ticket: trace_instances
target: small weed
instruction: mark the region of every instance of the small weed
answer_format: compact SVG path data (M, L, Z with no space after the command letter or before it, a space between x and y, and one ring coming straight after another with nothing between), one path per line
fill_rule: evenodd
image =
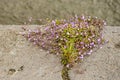
M55 54L60 55L61 59L61 63L63 66L62 72L61 72L63 80L70 80L69 73L68 75L69 70L73 67L75 63L77 63L81 62L83 58L87 55L90 55L94 50L94 48L101 48L102 45L106 42L103 37L102 31L105 25L105 22L103 20L96 18L88 16L77 16L73 17L68 20L63 19L61 20L49 20L47 24L45 25L44 26L43 31L41 31L40 29L32 30L23 29L28 31L27 33L23 34L27 39L28 40L34 44L42 48L43 49L47 50L51 53Z

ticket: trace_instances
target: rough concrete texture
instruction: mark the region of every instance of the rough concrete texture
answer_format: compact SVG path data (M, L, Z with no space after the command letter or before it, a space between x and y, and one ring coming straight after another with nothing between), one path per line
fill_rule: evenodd
M92 16L96 16L100 18L105 19L107 21L108 25L115 25L120 26L120 0L33 0L35 1L31 0L0 0L0 24L24 24L22 23L27 22L30 17L33 17L35 19L41 19L50 18L54 19L59 18L67 18L76 14L81 15L83 14ZM33 21L32 25L33 24L35 23L40 24L43 22L40 22L36 20L37 21Z
M60 63L60 60L58 56L50 54L48 52L38 48L38 47L30 43L22 36L18 34L18 33L22 31L21 26L13 25L1 25L0 28L0 80L62 80L60 70L61 72L62 66ZM103 48L98 50L88 57L85 58L82 63L78 64L75 65L71 71L70 69L69 75L70 73L71 80L120 80L120 27L115 27L106 26L104 30L104 32L105 38L109 40L109 43L104 46L103 47ZM30 26L27 28L35 28L38 26Z

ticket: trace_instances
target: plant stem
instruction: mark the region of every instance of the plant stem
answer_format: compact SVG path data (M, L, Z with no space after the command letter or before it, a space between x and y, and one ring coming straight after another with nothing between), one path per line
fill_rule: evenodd
M65 80L70 80L70 78L68 72L70 69L65 66L63 66L62 73L62 79Z

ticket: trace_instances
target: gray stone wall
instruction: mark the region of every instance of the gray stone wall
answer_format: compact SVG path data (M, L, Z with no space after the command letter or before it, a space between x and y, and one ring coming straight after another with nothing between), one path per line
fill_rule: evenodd
M76 14L81 15L86 14L84 15L96 16L103 19L107 21L108 25L115 25L119 26L120 24L120 0L0 0L0 24L22 24L27 21L30 17L34 17L32 18L37 19L53 18L51 19L60 18L67 18ZM33 21L32 25L33 24L41 24L41 22L37 21Z

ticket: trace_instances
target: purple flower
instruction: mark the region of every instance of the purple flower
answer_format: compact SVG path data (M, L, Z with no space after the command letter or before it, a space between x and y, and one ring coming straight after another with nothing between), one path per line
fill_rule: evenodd
M89 41L92 41L90 40L92 39L88 38Z
M93 51L94 50L91 50L86 54L90 55Z
M81 54L79 58L82 59L85 57L82 55Z
M94 50L90 50L90 53L94 52L92 51Z
M84 42L80 42L80 44L84 44Z
M82 16L81 19L84 20L85 18L85 16Z
M72 27L75 27L75 23L73 22L71 22Z
M49 27L47 27L44 29L45 31L49 29Z
M102 40L100 38L96 41L100 42Z
M56 24L57 23L53 20L52 19L52 23L55 27Z
M58 34L56 37L57 38L59 38Z
M31 32L33 31L29 29L28 31Z
M30 38L30 33L28 33L27 37Z
M90 42L90 46L94 46L95 45L93 41L91 44Z
M28 38L29 41L33 40L31 39L33 38Z

